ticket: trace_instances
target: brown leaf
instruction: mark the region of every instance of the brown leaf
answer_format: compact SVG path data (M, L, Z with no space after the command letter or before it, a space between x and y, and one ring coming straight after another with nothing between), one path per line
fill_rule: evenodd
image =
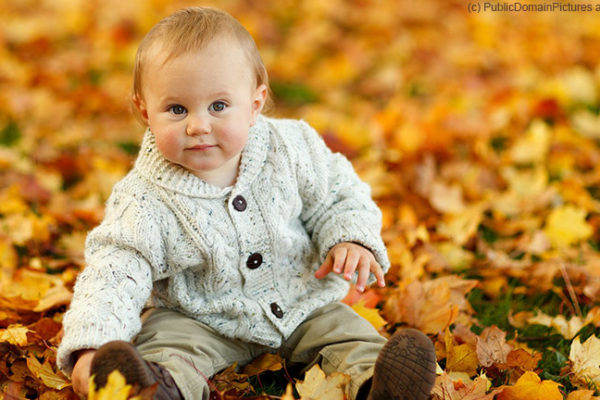
M506 363L508 355L513 348L513 347L507 344L505 339L507 333L494 326L484 329L477 341L477 355L482 366L489 367L495 364L502 363Z
M237 362L227 368L214 376L211 380L215 385L218 391L223 392L233 389L240 392L245 391L252 388L248 380L248 374L241 374L236 372L237 366Z

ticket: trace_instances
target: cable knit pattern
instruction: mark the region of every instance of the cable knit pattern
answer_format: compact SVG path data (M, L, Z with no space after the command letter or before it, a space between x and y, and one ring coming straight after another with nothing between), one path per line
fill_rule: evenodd
M260 117L250 131L248 142L243 150L237 181L233 187L221 188L208 184L186 170L164 159L157 149L151 132L147 131L134 167L125 178L116 185L107 203L104 221L89 234L86 243L86 267L78 277L70 307L64 318L64 337L58 351L58 366L68 374L72 372L74 351L98 347L111 340L130 340L141 330L140 312L148 300L151 305L172 308L209 325L225 336L275 347L279 346L312 311L345 297L349 284L334 273L319 281L313 275L333 245L345 241L357 242L372 250L377 260L387 272L389 265L385 247L380 237L381 213L370 197L370 188L360 180L346 158L329 150L319 135L306 122ZM233 200L243 196L246 208L240 211ZM253 254L255 263L248 262ZM281 312L273 310L275 303Z

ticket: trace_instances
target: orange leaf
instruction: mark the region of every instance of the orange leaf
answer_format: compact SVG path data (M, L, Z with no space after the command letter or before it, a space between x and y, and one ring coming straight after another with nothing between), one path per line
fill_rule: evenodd
M251 376L258 375L266 371L277 371L283 369L283 361L280 355L268 353L264 353L245 366L243 370L243 374Z
M536 368L538 363L542 357L542 353L536 353L533 355L524 349L517 349L509 352L507 357L506 366L511 367L519 368L524 371L532 371Z

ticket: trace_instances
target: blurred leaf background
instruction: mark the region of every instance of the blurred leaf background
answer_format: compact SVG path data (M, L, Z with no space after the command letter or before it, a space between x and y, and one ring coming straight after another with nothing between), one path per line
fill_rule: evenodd
M600 361L594 347L600 321L600 233L600 105L599 100L600 14L594 1L590 12L468 12L467 2L434 0L288 0L255 2L238 0L200 2L155 0L4 0L0 5L0 357L0 398L74 398L67 379L55 370L55 349L60 340L60 324L78 272L83 268L82 251L86 232L101 221L104 203L114 183L131 167L144 129L129 113L131 74L136 47L143 36L159 19L186 5L212 5L230 12L253 34L269 71L275 102L271 115L307 119L324 137L332 149L346 153L371 189L384 214L384 236L392 262L388 288L346 298L388 335L400 326L414 326L429 334L436 344L440 371L433 398L480 398L525 399L530 387L543 387L549 398L592 399L600 378Z

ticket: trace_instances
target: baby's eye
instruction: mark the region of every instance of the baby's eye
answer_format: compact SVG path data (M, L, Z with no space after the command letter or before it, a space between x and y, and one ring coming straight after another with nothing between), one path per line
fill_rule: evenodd
M213 103L209 107L211 111L220 112L224 110L227 106L227 104L221 101L217 101Z
M169 112L173 113L171 114L180 115L184 114L187 112L186 108L180 105L174 105L169 107Z

